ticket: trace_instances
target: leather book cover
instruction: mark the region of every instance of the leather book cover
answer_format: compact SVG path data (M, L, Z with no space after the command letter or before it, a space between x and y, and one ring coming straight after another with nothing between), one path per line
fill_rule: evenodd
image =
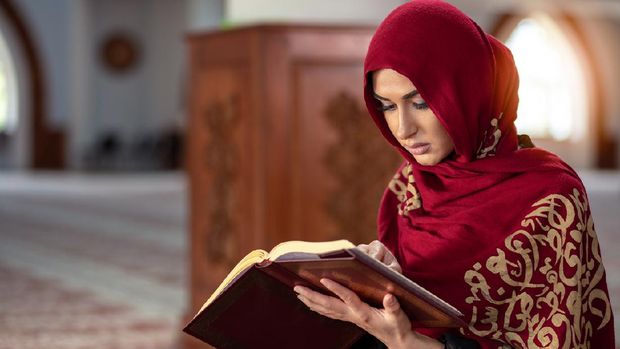
M309 310L297 297L292 287L302 285L326 294L332 294L318 281L325 276L355 291L362 300L373 306L380 308L385 294L389 292L395 295L415 327L466 327L461 313L428 291L359 250L354 248L327 253L322 255L298 253L291 253L283 255L275 261L266 260L248 268L234 278L221 293L186 326L185 332L218 348L301 348L349 348L366 332L353 324L328 318Z
M292 288L295 283L309 285L277 264L266 262L249 268L235 278L222 293L206 308L195 317L185 328L185 332L208 343L217 348L226 349L297 348L301 349L330 348L337 349L351 347L365 332L353 324L328 318L311 311L297 298Z
M329 278L356 292L361 299L370 305L379 308L383 308L382 301L385 294L389 292L396 296L401 306L410 319L414 327L462 327L467 326L460 312L442 300L397 272L392 271L388 267L357 249L349 249L345 251L323 255L321 260L279 260L275 262L314 286L315 289L327 294L332 294L318 281L322 278Z

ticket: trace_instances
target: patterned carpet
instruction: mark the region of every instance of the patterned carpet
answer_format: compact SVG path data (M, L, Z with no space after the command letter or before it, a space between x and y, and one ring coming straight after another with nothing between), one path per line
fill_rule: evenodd
M126 349L176 349L182 325L180 319L186 304L186 210L184 177L180 173L152 175L64 175L48 173L23 175L0 173L0 349ZM590 194L592 208L606 266L615 314L620 314L620 237L617 230L620 222L620 173L584 173L583 177ZM620 333L618 322L616 333Z
M183 177L179 174L138 176L59 176L51 174L26 176L1 175L0 183L0 349L155 348L175 348L180 334L180 318L186 304L185 225L185 197Z

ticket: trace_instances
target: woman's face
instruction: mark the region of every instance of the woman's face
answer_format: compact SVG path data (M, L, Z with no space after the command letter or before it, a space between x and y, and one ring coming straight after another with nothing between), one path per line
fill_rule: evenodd
M401 145L410 152L419 164L429 166L439 163L453 151L454 145L451 138L439 120L425 102L409 79L392 69L383 69L374 72L372 76L374 91L374 96L380 103L380 109L383 113L386 121L391 132Z

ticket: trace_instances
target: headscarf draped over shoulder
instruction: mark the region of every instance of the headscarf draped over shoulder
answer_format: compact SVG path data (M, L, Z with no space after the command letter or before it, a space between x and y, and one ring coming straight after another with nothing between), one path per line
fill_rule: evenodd
M435 0L414 0L395 9L379 26L369 46L364 68L364 95L368 110L383 136L401 153L405 160L394 176L384 194L378 216L379 239L396 255L406 275L454 305L465 314L469 327L461 329L462 334L477 340L483 348L497 348L504 344L517 348L614 348L613 319L600 251L585 190L577 174L556 155L535 147L521 148L514 123L517 116L519 80L511 51L499 41L486 33L469 17L450 4ZM390 68L409 78L451 137L456 151L434 167L420 165L398 142L391 133L373 95L372 71ZM417 329L422 332L436 337L442 330Z

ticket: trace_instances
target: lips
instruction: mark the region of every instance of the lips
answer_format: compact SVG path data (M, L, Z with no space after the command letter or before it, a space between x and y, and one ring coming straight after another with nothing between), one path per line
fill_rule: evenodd
M407 149L410 151L412 155L421 155L429 151L431 145L428 143L417 143L412 146L407 146Z

